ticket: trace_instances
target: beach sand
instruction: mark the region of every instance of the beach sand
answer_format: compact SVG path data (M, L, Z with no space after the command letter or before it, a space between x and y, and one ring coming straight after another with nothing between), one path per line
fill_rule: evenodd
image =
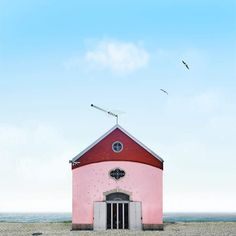
M44 235L76 236L105 235L145 235L150 236L154 235L167 236L200 236L204 235L209 236L236 236L236 222L204 222L197 223L193 222L189 223L166 223L164 226L164 231L125 231L121 230L113 231L71 231L71 223L5 223L1 222L0 225L0 236L23 236L32 235L32 233L40 232Z

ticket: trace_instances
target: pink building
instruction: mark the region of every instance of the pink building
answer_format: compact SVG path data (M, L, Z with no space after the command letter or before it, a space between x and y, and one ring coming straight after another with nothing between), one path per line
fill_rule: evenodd
M134 230L151 230L163 228L163 202L162 198L163 188L163 160L156 154L118 125L115 126L78 155L72 159L73 197L72 222L72 229L87 230L127 229Z

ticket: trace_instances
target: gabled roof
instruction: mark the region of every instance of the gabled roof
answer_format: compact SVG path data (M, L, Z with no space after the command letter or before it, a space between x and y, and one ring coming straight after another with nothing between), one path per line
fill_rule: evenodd
M94 142L81 152L72 159L72 162L75 162L79 160L81 156L82 156L97 144L102 140L116 129L118 128L120 130L124 133L143 148L157 159L162 162L164 162L164 160L158 155L142 143L134 137L119 125L117 124L114 126L108 131Z

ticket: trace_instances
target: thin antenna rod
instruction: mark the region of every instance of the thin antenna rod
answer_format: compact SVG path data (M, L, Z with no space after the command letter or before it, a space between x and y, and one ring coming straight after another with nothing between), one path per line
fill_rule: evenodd
M116 117L116 124L118 124L118 115L113 113L114 112L108 111L93 104L91 104L91 107L93 107L108 114L113 116Z

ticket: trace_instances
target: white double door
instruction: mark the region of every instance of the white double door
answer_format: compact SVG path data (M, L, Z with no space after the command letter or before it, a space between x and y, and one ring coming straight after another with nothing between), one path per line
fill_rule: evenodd
M118 201L108 201L106 202L94 202L94 230L118 229L142 230L141 209L141 202Z

